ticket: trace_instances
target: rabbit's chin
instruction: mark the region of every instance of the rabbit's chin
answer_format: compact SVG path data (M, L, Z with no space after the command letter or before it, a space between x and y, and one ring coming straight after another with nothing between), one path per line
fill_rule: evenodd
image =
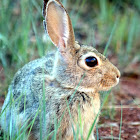
M95 87L87 87L79 86L77 89L78 91L83 92L88 92L92 93L90 92L95 93L101 91L107 91L111 89L111 88L115 86L119 83L119 79L118 81L117 79L115 83L110 82L112 83L107 82L109 83L105 82L104 84L99 84L99 86Z
M102 91L107 91L111 89L111 88L116 86L119 82L118 80L116 83L112 84L107 84L103 86L104 85L100 85L99 90Z

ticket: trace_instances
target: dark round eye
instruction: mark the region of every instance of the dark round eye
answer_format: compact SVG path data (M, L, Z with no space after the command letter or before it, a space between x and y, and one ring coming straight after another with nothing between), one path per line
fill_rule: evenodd
M88 57L85 59L85 61L86 65L90 67L95 67L97 64L98 66L98 62L96 58L92 56Z

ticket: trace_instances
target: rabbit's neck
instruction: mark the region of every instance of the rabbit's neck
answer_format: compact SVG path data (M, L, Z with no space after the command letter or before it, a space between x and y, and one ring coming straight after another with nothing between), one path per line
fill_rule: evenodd
M52 75L53 79L56 77L57 71L56 71L59 58L59 53L58 50L55 54L54 62L53 67Z
M88 93L94 94L92 93L96 93L98 92L94 89L96 88L88 88L80 86L78 87L78 91Z

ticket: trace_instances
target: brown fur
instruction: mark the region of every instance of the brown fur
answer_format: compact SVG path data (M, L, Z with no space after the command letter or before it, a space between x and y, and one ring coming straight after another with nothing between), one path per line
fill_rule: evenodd
M77 137L77 139L86 139L89 131L95 120L95 125L93 129L93 133L97 122L99 118L100 108L100 98L99 91L105 91L117 85L119 80L120 74L119 70L104 56L100 53L94 48L90 46L82 45L80 46L75 40L74 34L70 18L67 12L61 3L57 0L44 0L44 5L43 12L45 20L44 23L46 31L54 44L58 48L58 52L52 52L41 58L33 61L27 64L16 73L14 78L9 88L7 97L2 108L3 113L1 117L1 121L2 129L8 133L12 128L12 133L10 137L16 135L21 128L27 123L27 126L35 119L29 139L30 140L40 140L40 126L42 126L42 138L45 139L48 135L48 139L52 139L53 135L56 130L56 124L60 122L60 126L57 130L56 135L56 139L70 140L74 139L74 135L73 128L76 134L79 127L80 133ZM97 65L91 67L86 64L86 58L93 57L97 59ZM90 140L94 138L91 134ZM11 98L15 102L11 103ZM16 100L19 98L21 100ZM36 116L36 112L38 115Z

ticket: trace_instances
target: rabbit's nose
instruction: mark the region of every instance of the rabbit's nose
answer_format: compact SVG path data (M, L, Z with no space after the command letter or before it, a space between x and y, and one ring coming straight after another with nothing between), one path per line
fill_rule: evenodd
M116 77L117 83L119 83L119 79L121 75L119 70L117 68Z
M117 74L116 78L119 79L120 78L120 74Z
M119 70L117 70L116 78L119 79L121 75Z

